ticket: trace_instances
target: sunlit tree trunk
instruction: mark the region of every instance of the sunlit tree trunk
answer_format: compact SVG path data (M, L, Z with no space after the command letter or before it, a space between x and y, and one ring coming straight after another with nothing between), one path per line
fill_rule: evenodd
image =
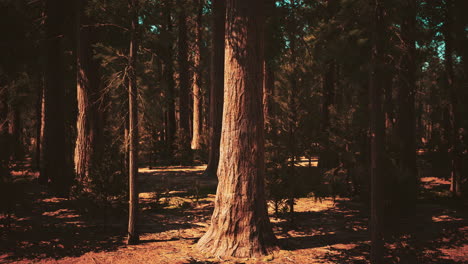
M224 67L225 51L224 46L225 42L225 16L226 8L224 0L213 0L213 19L212 23L213 27L212 40L212 49L210 79L210 98L209 111L210 119L209 156L208 165L205 174L209 177L215 177L217 171L219 159L222 120L223 104L224 80Z
M136 77L136 65L138 45L137 33L138 25L138 0L129 0L129 7L131 18L131 35L129 52L129 64L128 77L129 81L128 85L129 107L129 210L128 233L127 244L135 244L139 242L139 235L136 227L138 216L138 190L137 186L138 178L138 110L137 93L138 93Z
M77 8L77 70L77 101L78 105L77 134L74 157L76 175L79 181L86 186L91 181L90 174L93 169L93 165L99 163L100 137L102 132L100 131L102 120L100 120L99 107L99 93L100 79L98 74L99 68L98 60L93 59L92 36L93 36L92 29L89 25L91 21L83 11L88 1L84 0L79 0Z
M198 248L214 256L252 257L267 254L274 249L275 238L269 221L265 197L264 182L264 142L262 98L263 26L263 0L227 0L226 33L225 84L223 118L220 158L218 173L219 182L215 202L215 206L209 230L198 242Z
M190 113L189 100L190 102L189 79L188 47L187 34L187 16L184 9L182 8L179 10L178 23L178 58L179 90L179 128L178 135L181 146L180 147L182 151L186 151L190 146L190 121L189 117ZM178 3L181 8L185 2L185 0L179 0Z
M202 81L201 79L200 56L202 41L202 22L203 0L197 0L197 8L198 8L195 26L196 30L196 38L194 48L194 61L193 84L193 108L192 135L191 148L195 150L201 149L201 144L202 122L202 98L201 85Z

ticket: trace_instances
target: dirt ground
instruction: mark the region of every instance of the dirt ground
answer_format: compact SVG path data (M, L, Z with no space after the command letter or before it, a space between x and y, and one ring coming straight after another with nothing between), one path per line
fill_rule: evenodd
M139 220L141 233L141 245L125 246L126 211L109 208L97 208L90 218L82 205L66 199L50 197L43 186L36 185L34 178L38 175L25 171L14 173L17 183L16 188L23 195L16 198L16 210L10 221L1 215L0 263L169 263L173 264L258 263L367 263L370 249L367 230L368 210L360 203L344 198L339 198L335 201L328 199L317 201L313 197L297 199L294 224L290 224L285 216L270 216L281 249L272 255L256 259L222 259L202 254L196 249L196 242L208 228L212 209L217 180L202 177L203 166L190 167L165 167L140 170L142 214ZM445 195L449 182L433 177L426 177L421 180L424 187L411 223L405 219L392 222L387 229L396 231L387 236L387 250L386 263L468 263L468 216L465 203L455 203Z

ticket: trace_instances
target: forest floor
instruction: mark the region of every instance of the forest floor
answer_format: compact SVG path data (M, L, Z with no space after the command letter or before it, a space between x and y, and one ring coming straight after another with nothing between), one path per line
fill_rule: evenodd
M142 213L138 223L141 234L141 244L132 246L125 245L126 211L99 207L93 214L85 213L81 205L69 200L50 196L44 187L35 183L36 174L28 171L13 171L16 182L14 193L23 193L15 198L16 209L9 222L3 214L0 218L0 263L166 263L170 264L259 263L367 263L370 248L367 229L368 211L363 204L344 198L317 200L313 198L301 198L297 200L294 225L289 224L287 215L270 217L281 249L270 256L256 259L221 259L202 254L196 248L196 242L207 229L213 208L216 180L202 177L204 166L140 168ZM421 178L424 189L419 199L417 208L412 216L417 224L410 224L404 220L396 221L388 228L398 230L386 241L387 254L386 263L468 263L468 216L466 204L454 203L447 195L448 181L433 177Z

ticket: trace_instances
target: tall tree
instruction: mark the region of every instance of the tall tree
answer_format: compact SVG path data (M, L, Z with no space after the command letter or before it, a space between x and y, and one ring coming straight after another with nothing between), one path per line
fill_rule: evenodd
M461 148L462 142L458 141L461 139L460 130L459 98L460 94L455 78L454 63L454 41L453 37L454 33L454 23L453 19L454 13L454 0L447 0L445 3L445 22L443 32L445 43L445 56L444 60L445 62L446 84L448 89L449 99L448 109L449 127L449 149L451 172L451 181L450 190L454 196L461 196L461 175L462 157Z
M100 79L98 74L99 70L99 64L97 60L93 58L93 50L92 46L94 33L90 24L91 20L85 13L85 8L88 2L87 0L81 0L77 2L77 94L78 109L77 128L77 134L74 157L75 165L75 172L79 180L86 185L91 179L89 177L94 165L99 163L100 136L102 133L101 128L102 128L99 111L99 103L98 105L99 95Z
M416 159L416 135L415 104L416 82L416 62L415 53L416 49L415 45L416 25L416 0L405 0L405 10L403 19L401 36L403 41L403 53L400 64L401 72L401 76L400 87L398 95L399 102L398 115L398 128L400 165L403 181L400 183L403 188L405 195L405 205L413 205L416 199L417 174Z
M225 1L221 0L215 0L212 2L213 8L213 14L212 27L213 29L211 43L212 41L212 49L210 73L210 97L209 112L210 120L209 128L210 132L209 143L209 155L208 164L204 175L211 177L215 177L218 168L220 148L220 143L222 123L224 83L224 70L225 50L224 46L225 42L225 20L226 8Z
M4 180L4 178L8 172L8 163L10 155L9 154L9 148L10 150L8 137L9 136L8 129L8 113L9 109L8 102L8 88L6 84L5 80L3 80L3 76L0 76L0 147L2 150L0 153L0 182Z
M225 63L225 84L223 118L221 141L220 161L218 171L219 182L215 202L215 207L209 230L198 242L198 246L201 250L217 256L251 257L269 253L274 249L275 238L269 221L265 197L264 182L264 140L262 98L263 31L264 18L262 13L263 5L263 0L227 0Z
M40 180L44 183L48 182L51 188L56 194L66 196L68 194L72 178L72 169L67 158L65 123L65 103L63 99L65 95L64 65L63 56L64 50L63 46L64 36L64 12L65 6L63 1L57 0L47 0L45 5L46 15L45 25L46 29L46 55L45 76L44 99L44 130L43 161Z
M202 122L202 96L201 87L202 81L201 77L200 54L202 47L203 40L202 37L202 26L203 0L196 0L196 6L197 10L195 22L195 43L193 51L194 55L194 59L193 60L194 64L193 79L193 93L193 108L192 135L191 148L195 150L201 149L201 144Z
M176 130L175 100L175 91L174 73L173 52L172 29L171 9L172 9L171 1L167 1L165 4L165 18L166 22L163 27L163 33L165 41L163 43L164 50L163 61L163 78L162 82L166 95L165 129L165 134L166 144L168 151L169 156L172 156L172 152Z
M371 243L371 263L376 264L383 263L384 250L383 231L383 181L382 177L383 173L383 169L384 141L384 131L385 127L382 100L382 81L383 55L384 10L381 0L372 0L372 28L371 32L372 36L371 53L369 93L370 129L371 151L371 165L370 169L371 177L371 212L370 221Z
M137 186L138 174L138 111L137 92L138 94L136 75L136 69L138 45L138 0L129 0L129 7L131 20L129 58L128 81L129 119L129 210L128 233L127 244L137 244L139 241L139 235L136 228L138 215L138 199L139 199Z
M187 16L186 12L184 8L180 8L179 12L178 21L178 45L179 87L179 132L178 134L181 146L181 150L186 150L186 148L190 148L190 118L189 120L190 111L189 102L190 102L189 79L188 45L187 34ZM182 7L186 3L185 0L179 0L179 6Z

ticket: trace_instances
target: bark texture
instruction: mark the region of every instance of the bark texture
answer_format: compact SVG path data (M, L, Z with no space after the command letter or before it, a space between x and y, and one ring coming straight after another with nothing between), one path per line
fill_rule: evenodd
M220 161L218 171L219 182L215 202L215 207L209 230L198 242L199 249L210 254L217 256L252 257L267 254L275 248L275 239L268 217L264 187L264 141L262 99L263 27L262 0L227 0L226 33L225 84L223 118L223 125L221 139Z
M84 9L88 1L86 0L79 0L77 8L77 23L78 27L77 31L78 35L77 52L77 101L78 107L77 130L77 136L74 157L76 175L81 183L85 185L91 181L90 174L93 168L93 164L99 164L99 156L101 128L101 123L99 111L99 95L100 79L98 74L99 68L99 64L93 57L93 50L92 46L93 36L92 27L88 26L91 21L84 13Z
M201 149L202 118L202 98L201 85L202 81L201 76L200 60L200 56L202 41L202 19L203 1L199 0L197 2L197 8L198 8L195 26L196 30L196 38L193 53L194 51L194 57L193 61L194 65L193 80L193 107L192 136L191 147L193 150L197 150Z
M209 128L210 132L209 145L209 158L207 168L204 174L210 177L215 177L217 171L219 160L220 143L222 123L224 83L224 67L225 51L224 47L225 41L225 20L226 6L224 0L213 0L213 23L212 44L213 50L211 58L210 85L210 100L209 109L210 121Z

